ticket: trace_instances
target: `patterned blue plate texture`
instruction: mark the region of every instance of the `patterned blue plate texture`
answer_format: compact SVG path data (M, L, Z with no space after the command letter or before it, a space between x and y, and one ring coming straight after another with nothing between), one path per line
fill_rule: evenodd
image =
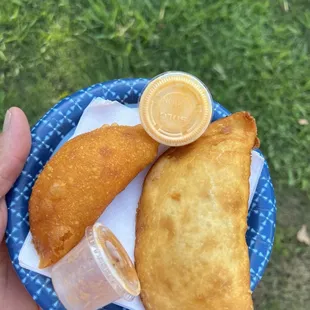
M77 92L70 96L63 99L45 114L32 129L32 148L23 171L6 198L8 207L8 223L6 240L13 265L23 284L40 307L45 310L63 310L64 308L56 296L50 279L44 276L20 267L18 261L18 255L29 230L28 213L28 201L31 194L32 187L38 175L58 145L71 130L75 128L84 110L95 96L111 100L116 100L126 105L136 106L140 95L147 83L147 79L137 79L119 79L93 85ZM254 290L260 280L269 261L274 239L276 212L276 204L272 182L269 173L266 160L248 215L248 227L246 238L249 249L250 261L251 289ZM227 110L217 103L213 101L213 121L231 114ZM107 310L122 310L120 306L110 305L103 308Z

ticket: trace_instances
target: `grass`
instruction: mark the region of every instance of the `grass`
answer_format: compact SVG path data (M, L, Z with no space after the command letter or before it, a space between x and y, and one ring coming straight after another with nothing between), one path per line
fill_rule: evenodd
M178 0L173 1L129 0L116 1L110 0L59 0L57 5L52 0L12 0L0 2L0 123L7 108L16 104L24 109L32 124L48 109L61 98L78 89L100 81L120 77L150 77L170 69L187 71L196 75L208 85L215 99L232 111L248 110L256 117L263 151L268 159L277 191L279 216L275 247L271 262L263 279L255 294L255 301L258 309L310 309L305 289L309 282L310 270L306 268L310 249L295 242L295 234L303 223L310 225L309 212L310 182L310 125L299 125L300 118L310 121L310 13L309 0Z

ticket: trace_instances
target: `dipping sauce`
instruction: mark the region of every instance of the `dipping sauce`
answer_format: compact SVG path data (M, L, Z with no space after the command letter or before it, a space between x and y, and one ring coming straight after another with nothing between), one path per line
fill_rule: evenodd
M84 239L64 257L52 267L52 280L56 293L67 310L96 310L121 298L131 300L140 293L140 284L136 272L132 263L125 250L115 236L109 229L98 223L93 226L87 228Z
M204 132L210 123L212 116L212 98L206 86L197 78L187 73L174 71L170 71L156 77L145 87L139 102L139 110L141 122L147 133L155 140L163 144L170 146L179 146L188 144L198 139Z

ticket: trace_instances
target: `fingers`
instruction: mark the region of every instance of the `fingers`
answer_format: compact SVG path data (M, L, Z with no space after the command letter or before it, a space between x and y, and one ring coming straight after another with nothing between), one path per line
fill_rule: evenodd
M2 197L8 192L23 168L25 162L30 150L31 142L30 128L25 114L18 108L13 107L7 112L3 128L3 131L0 135L0 197Z
M4 198L0 198L0 245L2 241L4 236L7 224L7 209L6 205L5 200Z
M1 310L14 310L18 309L27 310L37 310L38 307L33 300L29 294L26 290L22 283L18 278L15 272L11 263L9 255L6 247L4 243L0 243L0 300L3 307L0 306Z

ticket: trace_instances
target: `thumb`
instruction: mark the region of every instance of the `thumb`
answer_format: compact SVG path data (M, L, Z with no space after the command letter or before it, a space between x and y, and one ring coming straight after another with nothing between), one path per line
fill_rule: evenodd
M25 162L30 150L31 142L31 138L29 126L26 116L19 108L10 108L6 114L5 121L3 127L3 131L0 135L0 242L2 241L7 223L7 210L4 197L11 187L23 168Z
M31 142L31 138L29 126L26 116L19 108L12 108L7 111L3 127L3 131L0 135L0 197L3 197L9 190L22 170L30 150Z

